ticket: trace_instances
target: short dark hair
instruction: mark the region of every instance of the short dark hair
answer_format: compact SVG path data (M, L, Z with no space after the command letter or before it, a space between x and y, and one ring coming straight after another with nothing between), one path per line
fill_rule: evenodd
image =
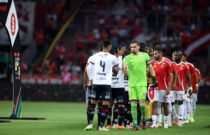
M182 50L178 47L176 47L173 51L174 54L175 52L178 53L178 52L182 53Z
M182 56L185 56L187 59L187 57L186 53L182 53Z
M158 51L162 53L163 53L163 48L160 46L156 46L154 49L154 51Z
M141 42L140 44L139 42L140 46L140 50L138 51L142 52L146 52L146 44Z
M104 40L103 43L103 47L106 48L111 45L112 45L111 41L109 40Z
M136 43L139 47L140 45L140 44L137 40L133 40L131 43L131 44Z

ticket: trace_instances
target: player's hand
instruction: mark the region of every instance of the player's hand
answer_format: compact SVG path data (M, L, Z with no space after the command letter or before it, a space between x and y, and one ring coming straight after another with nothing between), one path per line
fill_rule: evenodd
M166 95L169 95L170 93L170 89L167 89L166 91Z
M192 93L192 87L188 87L188 92L191 93Z
M152 86L155 87L159 86L158 85L158 83L155 76L153 76L152 79L153 83L152 81Z
M84 83L83 86L84 90L87 91L87 87L88 87L87 83Z
M196 93L198 93L199 87L199 85L197 83L195 89Z

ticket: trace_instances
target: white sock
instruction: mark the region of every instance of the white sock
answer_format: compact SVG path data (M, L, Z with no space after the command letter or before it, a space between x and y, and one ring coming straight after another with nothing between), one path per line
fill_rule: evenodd
M196 102L192 101L191 104L191 110L192 108L191 113L192 117L193 117L196 110Z
M157 108L157 114L158 112L157 121L158 123L162 123L162 116L161 107L162 103L158 103Z
M190 101L188 99L186 102L186 109L187 115L186 119L189 120L190 119L191 109Z
M156 125L157 119L157 115L152 115L152 121L153 125Z
M168 104L169 116L168 114L169 118L170 119L172 115L172 105L173 104L169 103Z
M186 101L187 100L183 101L183 109L184 107L183 112L183 119L186 119Z
M175 104L173 104L172 107L172 117L176 117L177 114L176 113Z
M168 116L164 116L164 126L168 126L168 119L169 117Z
M184 105L182 104L180 105L178 105L178 116L179 120L183 120L184 112Z

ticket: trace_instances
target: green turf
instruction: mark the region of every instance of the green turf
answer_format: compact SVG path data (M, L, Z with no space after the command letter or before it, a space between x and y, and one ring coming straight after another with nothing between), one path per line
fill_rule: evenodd
M145 131L140 130L136 132L129 130L121 130L113 129L109 132L100 132L95 129L92 131L83 131L83 129L86 125L86 104L82 103L68 103L46 102L23 102L22 107L22 117L43 117L47 120L13 120L9 123L0 123L0 135L83 135L81 134L88 135L96 135L100 134L113 135L128 135L132 134L151 135L210 135L210 106L204 105L198 105L197 110L195 117L196 122L191 124L185 124L183 128L178 128L180 127L175 126L169 129L158 128L156 129L149 129L149 128ZM1 101L0 104L0 117L9 117L12 111L12 106L11 102L7 102ZM96 125L96 120L94 124Z

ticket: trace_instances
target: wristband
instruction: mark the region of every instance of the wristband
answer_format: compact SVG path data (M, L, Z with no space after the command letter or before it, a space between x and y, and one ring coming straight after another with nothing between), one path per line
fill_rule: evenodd
M198 85L200 84L196 84L196 87L200 86Z

